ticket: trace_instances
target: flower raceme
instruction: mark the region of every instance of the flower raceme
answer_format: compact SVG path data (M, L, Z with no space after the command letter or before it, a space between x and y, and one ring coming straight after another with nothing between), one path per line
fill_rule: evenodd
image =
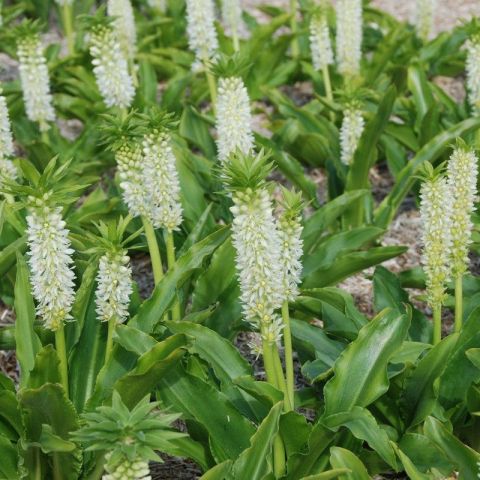
M112 465L111 458L111 454L106 454L106 464L105 468L108 473L102 476L102 480L151 480L149 465L148 461L144 461L140 458L132 461L127 458L123 458L116 464Z
M274 311L283 303L283 291L280 237L274 217L272 202L264 180L265 176L268 172L263 153L255 157L239 154L233 157L224 166L223 179L230 188L234 205L230 208L233 214L232 231L233 244L236 251L236 266L239 279L243 309L245 319L261 331L263 340L269 343L276 343L281 337L282 321Z
M466 64L467 82L468 98L470 105L476 115L480 114L480 34L475 34L467 41L467 53Z
M10 181L15 179L17 175L17 170L10 158L14 153L13 137L12 137L10 120L5 96L1 95L2 91L0 87L0 187L2 178Z
M171 138L168 132L163 130L153 129L151 133L147 134L144 138L143 143L144 169L143 173L145 185L151 196L151 216L152 224L156 227L162 227L170 231L177 230L182 221L181 189L178 174L176 167L176 160L171 143Z
M451 232L451 217L452 195L447 181L444 177L438 176L426 180L422 185L420 195L421 199L420 210L423 225L422 240L423 249L422 256L422 262L426 276L427 298L428 303L433 309L443 304L445 296L445 284L449 280L451 272L449 259L452 245Z
M416 10L415 27L418 35L422 40L427 41L431 33L433 25L437 1L435 0L417 0L416 6Z
M247 154L253 150L254 142L252 127L252 119L249 96L243 80L239 77L228 77L224 78L220 78L218 84L218 94L216 124L218 135L217 143L219 159L223 162L227 161L230 155L236 151Z
M222 0L222 18L225 23L230 30L233 35L237 35L240 26L242 21L242 11L240 3L240 0Z
M92 62L94 66L93 70L96 80L97 85L105 103L109 107L128 108L132 103L135 93L133 82L128 70L128 62L123 52L112 25L108 24L98 24L90 31L90 53L93 58Z
M217 52L219 47L217 35L214 24L215 17L213 0L186 0L187 12L187 31L190 50L195 53L196 60L192 68L196 71L200 70L217 56Z
M113 24L115 28L116 35L119 40L120 44L125 56L130 60L134 58L136 51L137 37L134 14L130 0L107 0L107 12L110 17L115 17Z
M474 210L474 204L477 193L478 160L474 152L465 145L459 145L454 151L448 162L447 169L447 183L450 191L449 193L452 207L450 224L451 244L451 253L450 258L453 277L457 277L462 275L466 272L468 263L468 253L473 227L471 217Z
M341 160L345 165L350 165L352 162L365 126L365 122L359 105L355 102L348 105L345 109L344 116L340 132Z
M322 71L325 67L334 63L334 59L327 19L323 12L316 12L312 17L310 24L310 37L309 35L313 67L318 71Z
M125 250L120 250L116 251L108 251L100 258L97 278L96 303L96 310L99 320L106 322L115 317L117 323L122 323L127 319L129 302L132 291L132 271L129 262L129 258Z
M49 127L48 122L55 121L55 113L52 102L52 96L50 92L50 83L47 65L42 46L39 34L35 32L20 36L17 41L17 53L19 61L19 68L20 78L27 116L32 122L38 122L41 131L46 131Z
M37 314L44 323L45 328L54 331L58 330L64 322L73 319L70 313L74 298L74 280L75 276L72 267L73 261L72 257L73 251L70 246L70 242L68 238L69 232L62 217L62 207L48 205L48 194L42 199L30 199L32 206L27 217L27 234L29 262L31 273L31 282L33 295L37 301Z
M343 75L351 77L359 74L360 68L362 37L362 4L361 0L338 0L336 5L337 23L337 46L336 53L339 72Z

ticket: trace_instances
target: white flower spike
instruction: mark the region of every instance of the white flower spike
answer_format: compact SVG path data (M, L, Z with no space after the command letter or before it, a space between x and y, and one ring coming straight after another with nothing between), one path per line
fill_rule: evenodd
M48 194L44 200L40 199L32 199L32 206L27 217L27 235L29 263L31 274L30 280L33 294L37 302L37 314L41 319L47 329L55 331L62 327L64 322L73 319L70 313L74 299L74 280L75 276L72 267L73 262L71 244L68 238L69 232L62 217L62 208L48 205Z
M352 162L365 126L365 122L363 118L362 111L357 103L355 101L346 107L340 133L341 157L341 161L346 165L350 165Z
M222 17L223 21L232 35L235 45L235 49L238 50L238 34L240 27L242 23L242 11L240 3L240 0L222 0Z
M112 26L100 24L93 28L90 35L90 53L93 58L92 62L94 66L93 70L96 80L97 85L105 103L109 107L128 108L132 103L135 93L133 82L128 70L128 62L122 50Z
M108 16L115 17L114 24L116 33L124 53L129 60L133 60L136 53L137 37L134 14L133 8L130 0L107 0L107 10Z
M467 83L468 99L471 107L476 115L480 114L480 35L478 34L470 38L467 43L467 54L466 63Z
M452 244L451 249L451 264L453 277L457 277L462 275L467 271L469 246L472 241L471 237L473 228L473 223L471 217L475 209L475 200L477 193L478 159L474 152L465 145L459 145L454 151L448 162L447 171L447 179L450 192L450 197L453 201L450 225L451 239Z
M343 75L350 77L357 76L360 72L361 49L363 33L362 16L362 0L338 0L336 5L337 25L337 33L336 52L338 67L338 71Z
M429 39L434 23L437 1L435 0L417 0L416 7L416 14L415 25L418 36L423 40L426 41Z
M420 195L421 199L420 210L423 225L422 240L423 249L422 256L422 263L426 275L427 301L432 308L436 308L443 303L445 296L445 286L450 277L451 271L449 264L452 241L450 228L452 199L450 189L444 177L437 177L426 180L422 185Z
M318 12L313 15L310 24L310 45L313 67L318 71L322 71L325 67L334 63L334 59L327 19L323 12Z
M17 53L19 61L19 71L24 101L27 115L30 120L34 122L38 122L41 131L45 131L49 129L48 123L55 121L55 113L52 102L53 100L50 91L50 83L47 65L42 46L39 33L32 33L24 35L17 40Z
M216 124L218 134L217 145L219 159L223 162L227 161L230 155L237 150L244 154L252 152L254 145L254 140L252 128L252 119L249 96L243 80L239 77L228 77L226 78L220 78L218 84L218 92Z
M192 68L195 72L201 70L210 62L216 58L219 47L217 35L214 24L215 18L214 4L212 0L186 0L187 10L187 30L190 50L195 53L196 60Z
M144 180L146 189L151 192L152 214L152 222L155 227L162 227L170 231L177 230L182 222L182 212L180 183L176 166L176 159L172 147L170 135L165 131L154 130L153 132L145 136L143 143L144 167Z
M124 249L119 251L110 251L101 256L99 263L99 269L97 277L96 304L96 311L99 319L103 322L108 322L114 317L117 323L123 323L128 317L128 309L131 293L132 295L132 271L129 262L129 257Z

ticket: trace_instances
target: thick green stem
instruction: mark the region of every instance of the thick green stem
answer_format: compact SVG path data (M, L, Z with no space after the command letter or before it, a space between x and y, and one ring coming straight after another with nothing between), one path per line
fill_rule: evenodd
M114 334L117 323L117 317L114 315L108 322L108 327L107 340L105 354L105 363L106 365L111 355L113 346L113 334Z
M286 389L291 409L293 410L294 406L294 375L293 356L292 339L288 306L288 302L286 300L282 306L282 315L284 326L283 334L285 354L286 385Z
M237 52L240 50L240 44L239 40L238 29L235 27L233 27L232 34L232 39L233 43L234 51Z
M206 76L209 88L211 102L212 106L212 110L214 114L216 114L217 92L216 83L215 78L213 74L207 70L206 72Z
M68 366L66 348L65 340L64 327L62 322L61 325L55 332L55 339L57 354L59 358L60 364L60 371L61 381L67 396L69 396L68 373Z
M94 469L86 478L86 480L100 480L104 471L105 460L104 455L101 455L97 456L97 462Z
M333 92L332 88L329 68L327 64L326 63L323 67L322 72L326 96L326 98L330 101L328 102L333 102ZM332 110L330 114L331 121L334 122L335 120L335 114Z
M442 320L441 315L442 309L441 305L439 305L434 307L433 312L433 345L434 345L438 344L441 340L442 326Z
M65 37L66 35L68 49L70 54L73 55L75 50L74 34L73 23L72 10L72 6L65 2L62 9L64 29Z
M293 59L299 57L299 45L297 35L298 26L297 25L297 0L290 0L290 9L291 19L290 23L292 36L291 50Z
M153 226L150 222L146 217L142 217L142 221L144 226L145 233L147 240L152 266L155 284L156 285L162 280L163 276L163 267L158 244L155 232Z
M39 447L35 449L35 468L34 479L37 480L42 480L42 475L41 456L41 452Z
M265 369L267 380L269 383L279 389L279 381L277 376L278 372L276 370L274 356L273 345L263 339L262 349L263 347L263 356ZM279 478L283 476L285 472L285 450L283 442L279 434L275 437L273 449L273 460L275 477Z
M460 332L463 322L463 275L459 274L456 278L455 289L455 332Z
M49 146L50 146L50 141L48 133L48 127L46 130L45 127L46 123L41 126L41 141L45 144Z
M135 64L134 59L129 59L129 69L134 87L137 88L139 84L138 77Z
M167 255L168 267L169 271L174 268L176 263L175 254L175 248L173 234L172 230L168 230L166 236ZM180 305L177 299L174 304L172 310L172 321L180 321L181 317Z

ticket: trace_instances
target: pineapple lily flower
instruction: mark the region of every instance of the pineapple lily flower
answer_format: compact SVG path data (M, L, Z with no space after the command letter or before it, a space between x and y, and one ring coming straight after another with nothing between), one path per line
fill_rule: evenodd
M365 127L365 122L363 117L359 102L353 101L346 106L340 132L341 160L343 164L350 165L354 158L361 137Z
M441 308L446 296L445 289L451 274L450 264L451 240L451 213L452 199L451 192L446 179L434 172L429 163L427 169L428 176L422 184L420 195L421 200L420 207L420 212L423 225L422 240L423 249L422 254L422 263L426 278L427 301L433 312L434 326L433 343L438 344L441 339Z
M111 107L115 106L122 109L128 108L131 104L135 95L135 91L132 78L128 69L128 62L118 39L110 18L92 17L89 40L90 48L90 53L92 57L93 70L99 90L107 107Z
M432 30L435 14L437 4L437 0L417 0L416 7L416 11L415 26L418 36L424 41L428 41L430 35Z
M329 66L334 63L334 58L325 8L320 8L312 14L309 27L310 33L309 37L312 61L315 70L322 72L325 87L326 95L329 100L333 100L332 88L330 79Z
M464 142L459 141L447 164L447 183L450 191L449 196L452 202L452 207L450 224L451 246L450 260L452 271L452 275L456 282L455 293L456 298L455 321L455 331L459 331L462 325L463 307L462 278L467 269L469 245L473 242L471 238L473 227L471 217L475 209L474 203L477 193L478 159L474 152Z
M480 34L476 34L471 36L467 43L466 74L467 72L467 87L469 103L475 115L480 114Z
M0 87L0 189L2 184L2 179L9 181L15 180L17 176L17 170L11 159L14 154L14 146L8 109L5 97L2 95L2 91Z
M145 396L134 408L130 409L122 400L118 392L113 391L112 406L99 406L94 412L82 414L83 426L72 435L73 440L87 445L86 451L96 451L104 454L106 462L104 467L106 472L102 480L150 480L148 461L163 462L162 458L155 452L173 449L172 441L184 437L183 433L173 430L170 425L180 417L175 414L165 414L158 411L159 402L150 402L150 395Z
M235 52L239 50L239 29L242 22L242 8L241 10L240 0L222 0L222 18L224 22L227 26L231 33L234 48Z
M284 300L282 306L282 315L284 326L284 335L283 335L285 350L286 382L286 390L288 397L288 403L292 410L294 407L294 379L293 356L292 339L290 325L288 302L295 300L299 293L298 286L301 281L302 264L301 259L303 252L303 241L301 238L303 227L301 221L301 214L303 207L303 202L301 194L294 191L282 189L283 197L281 204L283 211L278 221L278 230L280 238L280 256L281 260L283 292Z
M338 0L336 7L337 23L337 31L336 54L339 72L346 77L356 77L360 72L361 49L362 41L362 31L363 27L362 22L362 0Z
M216 58L219 47L217 35L214 24L215 18L213 0L186 0L187 11L187 31L190 50L195 53L195 62L191 68L195 71L204 69L206 65Z
M50 129L48 123L55 121L55 113L52 102L53 100L50 91L50 82L46 59L44 55L38 27L37 23L24 22L17 30L16 36L17 42L17 54L19 61L19 72L26 112L29 119L34 122L37 122L41 131L44 132Z

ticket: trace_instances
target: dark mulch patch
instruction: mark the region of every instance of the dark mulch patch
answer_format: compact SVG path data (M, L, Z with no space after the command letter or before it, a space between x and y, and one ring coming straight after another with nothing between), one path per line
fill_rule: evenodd
M172 457L164 454L162 456L164 463L153 463L150 467L152 480L193 480L199 478L202 474L202 473L198 466L193 462L189 460L176 457Z

